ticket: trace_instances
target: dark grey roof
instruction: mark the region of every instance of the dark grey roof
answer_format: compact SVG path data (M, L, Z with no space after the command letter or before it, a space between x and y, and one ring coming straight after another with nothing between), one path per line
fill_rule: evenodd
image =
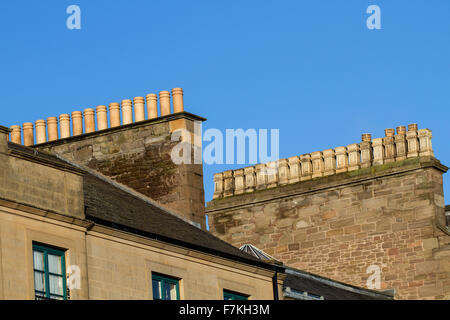
M203 230L187 222L162 208L152 204L123 189L115 186L113 181L109 182L102 177L87 172L84 176L84 190L86 219L90 220L96 223L109 226L126 231L142 235L150 238L183 246L187 246L200 251L226 257L242 259L254 264L269 266L261 261Z
M286 295L293 298L302 299L346 300L392 300L393 298L387 294L346 284L298 270L287 268L286 271L287 276L283 284L283 290Z

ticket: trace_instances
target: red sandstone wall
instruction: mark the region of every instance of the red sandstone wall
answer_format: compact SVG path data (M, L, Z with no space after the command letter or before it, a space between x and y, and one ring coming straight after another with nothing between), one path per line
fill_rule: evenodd
M386 169L384 174L353 174L353 178L344 173L331 178L320 178L290 186L277 188L211 201L207 208L212 233L238 247L246 243L252 244L290 266L365 288L369 274L365 273L370 264L381 267L381 289L396 289L396 299L450 299L450 237L438 227L444 216L444 202L442 184L442 171L432 167L416 166L409 164L410 170Z

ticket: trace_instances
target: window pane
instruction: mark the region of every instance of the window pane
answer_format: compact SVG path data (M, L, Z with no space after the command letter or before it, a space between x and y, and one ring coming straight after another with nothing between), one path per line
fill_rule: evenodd
M50 298L50 299L57 300L64 300L64 298L63 297L51 295Z
M62 267L61 260L61 256L51 255L53 254L48 254L48 262L49 272L52 273L58 274L62 274Z
M47 297L46 299L45 294L36 292L35 296L35 300L47 300Z
M167 283L165 283L165 300L177 300L177 293L176 289L177 289L175 284Z
M224 300L248 300L248 296L243 295L238 293L226 291L224 290L223 294L224 298Z
M37 270L44 271L44 255L43 253L38 251L34 251L33 253L34 259L33 258L34 264L34 269Z
M49 276L50 292L52 294L56 294L63 295L63 278L59 276L55 276L51 275Z
M161 299L161 281L153 280L152 279L153 295L154 300L158 300Z
M45 274L40 272L35 271L34 274L35 286L35 290L45 292Z

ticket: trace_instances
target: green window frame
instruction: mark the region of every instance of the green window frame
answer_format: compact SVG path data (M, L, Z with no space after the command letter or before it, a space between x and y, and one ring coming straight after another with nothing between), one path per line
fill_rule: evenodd
M228 290L224 289L223 292L224 301L225 300L248 300L249 295L246 295Z
M152 280L153 300L180 300L179 283L179 279L171 277L165 275L152 273Z
M33 244L33 265L34 277L35 299L38 300L67 300L66 276L65 257L65 251L49 247L43 245Z

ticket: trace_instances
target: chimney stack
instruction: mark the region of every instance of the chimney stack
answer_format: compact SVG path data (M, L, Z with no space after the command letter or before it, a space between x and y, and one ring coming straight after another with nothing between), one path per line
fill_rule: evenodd
M8 128L3 126L0 126L0 152L6 153L8 150L9 133L12 131Z

